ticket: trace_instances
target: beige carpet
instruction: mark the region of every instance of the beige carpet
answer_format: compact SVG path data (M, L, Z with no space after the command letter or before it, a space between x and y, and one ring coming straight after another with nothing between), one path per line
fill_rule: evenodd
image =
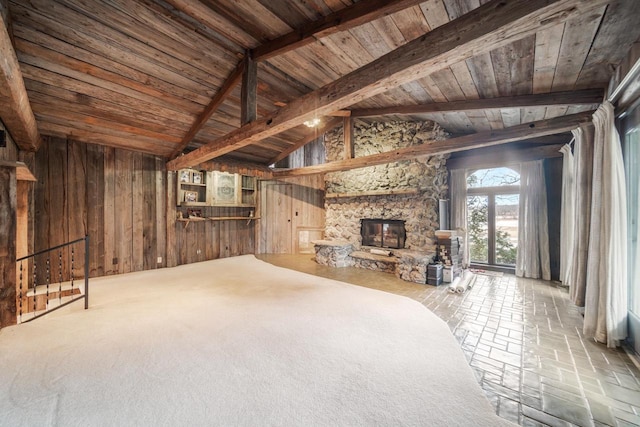
M247 255L173 268L92 280L90 310L84 311L80 302L36 321L0 330L0 425L15 426L126 426L266 426L425 426L512 425L495 416L447 325L415 300L278 268Z

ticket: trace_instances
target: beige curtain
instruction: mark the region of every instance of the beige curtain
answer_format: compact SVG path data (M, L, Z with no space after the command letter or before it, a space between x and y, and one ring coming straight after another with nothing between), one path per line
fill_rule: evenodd
M615 127L613 106L605 101L593 116L594 130L593 174L592 189L590 234L585 299L584 325L583 332L585 336L591 337L600 342L606 342L608 347L617 347L627 334L627 207L624 168L620 139Z
M520 188L518 242L516 265L516 273L517 277L551 279L550 268L546 189L544 175L543 160L522 163L520 173Z
M559 277L561 282L568 287L568 273L571 269L571 265L575 236L574 230L575 224L574 165L574 157L570 144L565 144L560 151L563 156L562 192L561 207L560 244L560 272Z
M467 171L464 169L452 169L450 173L449 187L451 204L450 221L450 225L451 229L456 230L464 237L463 247L463 267L466 268L469 263L469 248L467 232Z
M585 301L586 278L589 242L589 231L591 220L591 202L593 159L593 144L594 130L592 124L587 124L573 131L575 139L574 146L574 189L575 203L574 234L575 238L571 258L569 262L570 267L566 273L566 282L569 286L570 298L578 307L584 307Z

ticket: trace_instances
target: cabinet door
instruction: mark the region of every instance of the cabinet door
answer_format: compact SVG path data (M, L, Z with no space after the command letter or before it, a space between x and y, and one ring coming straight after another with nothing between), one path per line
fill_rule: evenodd
M288 184L267 184L265 190L265 202L264 210L261 222L262 234L265 241L265 253L293 253L292 236L292 185Z
M213 204L221 206L231 206L238 205L240 196L238 175L224 172L218 172L214 172L213 199Z

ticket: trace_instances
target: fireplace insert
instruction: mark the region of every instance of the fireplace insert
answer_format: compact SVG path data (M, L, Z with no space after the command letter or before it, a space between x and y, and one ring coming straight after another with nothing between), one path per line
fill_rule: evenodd
M362 245L389 248L400 249L404 248L406 236L405 225L405 221L401 220L366 219L361 219L361 227Z

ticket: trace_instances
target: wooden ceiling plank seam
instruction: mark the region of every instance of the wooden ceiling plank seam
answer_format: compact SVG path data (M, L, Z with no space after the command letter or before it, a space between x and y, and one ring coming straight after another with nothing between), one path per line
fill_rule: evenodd
M436 84L431 76L426 76L417 80L423 87L427 93L432 99L436 103L447 103L447 98L441 91Z
M459 101L466 99L465 95L449 66L441 70L434 72L430 76L433 80L439 89L445 96L448 102Z
M257 44L258 40L247 33L242 26L235 25L201 2L189 0L164 0L174 8L191 17L206 26L215 29L220 32L223 36L232 40L244 49L250 46Z
M168 167L176 169L216 157L298 125L312 116L340 109L405 82L411 81L465 59L490 46L495 48L507 44L515 38L526 37L542 29L600 6L605 1L594 1L587 4L574 0L555 1L549 0L530 0L526 2L505 3L498 0L492 0L475 10L416 39L363 67L283 107L276 115L246 125L224 137L168 163Z
M4 16L0 15L0 61L0 104L4 106L0 110L0 117L6 128L19 149L27 151L37 151L42 142L38 129L36 119L30 105L28 96L20 66L12 41L8 26Z
M136 141L146 139L150 142L155 141L175 144L179 141L179 137L169 135L140 128L136 128L123 124L69 111L47 109L43 112L36 109L35 114L38 119L44 122L55 123L62 125L71 121L74 123L74 128L81 130L91 131L95 130L102 134L112 135L124 138L132 138Z
M139 83L93 65L72 58L24 40L17 38L16 45L19 50L19 57L21 62L50 70L68 78L78 80L120 93L125 96L142 100L164 106L170 106L177 111L185 111L191 113L195 113L201 108L200 104L171 96L148 85Z
M93 2L90 7L84 6L83 0L58 0L59 4L64 5L86 18L93 20L93 25L109 32L123 44L128 45L135 42L155 50L154 55L162 54L182 63L185 68L191 68L194 74L199 76L206 85L208 75L212 74L220 78L227 72L227 67L233 67L224 57L209 56L207 49L200 50L194 46L180 43L174 39L165 35L154 27L147 26L140 22L133 22L132 16L122 11L114 4L113 5L101 2ZM127 39L122 43L122 37Z
M189 88L202 91L206 89L211 89L210 83L204 84L182 69L175 67L160 53L161 59L156 58L146 49L138 49L134 43L128 47L113 39L95 37L92 33L81 31L76 28L70 28L66 23L52 18L45 14L35 12L20 5L12 3L12 12L18 21L36 28L46 29L47 33L59 39L71 41L87 50L106 57L123 65L131 67L147 74L160 75L169 74L171 78L162 79L168 82L173 82L184 88Z
M519 108L504 108L499 110L504 123L506 129L521 124L521 117Z
M171 154L172 159L178 156L183 151L198 132L211 117L213 114L240 81L242 77L243 66L243 62L241 61L228 77L218 93L213 98L209 104L195 119L191 127Z
M179 128L175 128L164 124L160 124L142 120L132 114L127 115L123 113L109 113L92 106L78 103L70 102L57 98L53 99L50 97L38 92L30 92L30 98L33 109L37 112L44 112L52 110L59 109L91 117L97 120L103 119L131 127L142 129L174 137L180 139L184 133Z
M530 94L532 90L532 85L534 62L535 35L532 35L498 48L491 51L490 54L499 94L502 96L511 95L521 95Z
M591 120L592 111L571 116L565 116L528 124L523 124L497 131L472 134L440 141L413 146L400 148L392 151L345 160L336 161L325 164L285 170L274 170L274 176L279 178L310 175L348 170L406 160L411 160L421 156L431 156L499 145L547 135L551 135L569 131Z
M546 112L546 108L542 107L526 107L520 109L521 119L520 118L521 123L533 122L543 120L545 116Z
M480 0L450 0L445 2L445 7L449 17L449 20L453 20L458 18L472 11L480 6Z
M592 43L596 35L607 6L602 6L598 10L588 14L583 14L567 21L563 35L557 68L552 85L552 90L566 90L574 88L580 72L584 65ZM583 39L589 39L590 43L579 43Z
M182 99L190 104L196 103L205 105L208 99L201 91L196 91L183 88L176 82L170 82L115 61L109 61L103 56L50 36L35 29L26 27L22 25L15 25L16 38L38 46L46 46L47 49L72 59L92 66L135 82L149 87L157 92L161 92L178 99Z
M640 38L640 27L637 23L638 19L638 3L634 0L618 0L609 4L583 67L578 78L577 87L584 87L591 82L601 82L605 85L609 80L613 67L618 65L628 52L628 46ZM619 30L624 27L624 31Z
M234 54L238 57L242 55L244 51L244 47L252 43L243 44L238 42L231 37L224 34L219 26L205 24L205 19L200 15L194 16L172 5L169 0L154 0L154 4L157 4L156 8L169 19L182 25L194 32L209 40L214 44L221 47ZM189 6L195 5L205 7L198 2L188 2Z
M306 45L320 39L336 33L346 31L352 28L415 5L419 4L421 0L369 0L365 2L358 2L339 11L331 13L322 18L272 40L256 48L254 52L254 58L258 61L266 60L276 55L282 54Z
M430 95L418 81L412 81L404 84L399 87L404 90L415 104L426 104L434 102Z
M478 90L476 86L467 64L465 60L459 63L453 64L450 68L466 99L478 99L479 95Z
M426 21L430 28L433 29L443 25L450 21L450 19L445 6L442 0L428 0L421 3L420 6Z
M560 52L561 43L566 23L561 23L545 31L536 33L536 40L534 66L533 85L533 93L546 93L552 90L553 81Z
M566 114L568 109L568 105L566 106L551 106L547 107L545 114L545 119L550 119L556 117L562 116Z
M385 16L370 23L377 33L379 38L382 39L387 47L387 51L397 48L406 43L407 41L402 34L394 21L390 16ZM356 27L351 31L355 31L362 27Z
M237 27L241 28L254 39L261 44L269 40L270 36L275 37L275 33L271 33L262 26L254 24L255 20L249 20L239 15L236 9L231 6L241 7L243 6L241 2L234 2L234 5L230 5L226 2L222 0L201 0L205 5L219 15ZM246 46L247 49L255 46ZM256 21L260 23L260 18Z
M97 87L81 81L65 79L58 74L41 68L35 67L25 63L21 66L24 76L29 79L39 81L57 87L62 87L88 97L92 97L118 104L122 104L123 96L113 91ZM162 117L169 119L187 122L191 121L193 116L185 113L162 107L143 101L137 100L132 106L152 112Z
M305 3L295 2L288 2L270 1L259 0L260 5L268 10L284 22L288 23L291 28L300 28L307 24L307 22L312 22L321 18L323 14L308 7Z
M480 98L495 98L500 96L491 57L489 52L483 52L470 58L466 61L476 86L479 91Z
M431 29L419 6L418 5L410 7L397 12L390 17L396 24L406 40L410 41L421 36L425 33L429 32Z
M61 25L62 29L61 38L66 39L68 33L82 34L87 38L96 38L100 45L108 45L114 53L109 58L118 58L125 53L130 53L128 59L133 65L142 58L148 60L157 67L166 68L183 75L205 87L210 87L209 79L212 74L210 70L203 70L192 65L192 60L182 51L177 51L169 46L164 46L156 41L144 42L127 35L123 32L97 21L91 21L92 26L82 25L88 18L84 15L61 3L54 3L47 0L31 0L30 5L36 8L35 11L31 9L26 10L27 15L37 14ZM126 19L122 27L132 27ZM25 10L17 6L11 10ZM50 10L50 8L65 8L61 10ZM73 27L69 26L70 22L77 22ZM59 0L67 2L73 0ZM103 50L106 46L100 46ZM168 54L166 50L172 51Z
M78 123L79 128L84 124L98 125L105 129L110 129L120 132L126 132L131 135L138 136L142 136L170 142L176 144L180 139L181 135L176 135L175 132L171 133L164 131L167 129L154 129L148 126L143 127L137 124L133 125L122 121L118 121L105 117L97 117L72 106L67 105L65 109L60 108L56 109L51 108L50 104L43 103L35 98L32 103L35 115L43 120L53 117L69 122Z
M91 111L95 114L117 117L123 120L138 121L142 124L154 125L174 130L177 133L188 130L188 125L174 120L165 119L151 112L143 111L106 101L100 100L59 87L55 87L41 82L25 78L25 82L30 98L34 97L41 100L42 103L49 102L52 106L61 105L65 108L69 105L73 105L77 108L83 107L87 113Z
M158 28L167 36L174 39L180 39L181 43L188 45L195 45L201 48L206 48L206 52L210 55L214 52L224 55L225 60L229 63L233 63L238 59L237 55L241 53L236 49L232 49L228 48L226 43L220 43L217 38L213 39L206 36L181 20L177 21L175 15L170 12L167 8L161 5L155 0L141 0L140 4L144 5L144 9L137 4L134 4L135 9L129 7L130 3L124 3L122 11L132 14L137 20L145 15L147 21L147 25L153 28ZM157 25L159 21L164 25L161 26Z

